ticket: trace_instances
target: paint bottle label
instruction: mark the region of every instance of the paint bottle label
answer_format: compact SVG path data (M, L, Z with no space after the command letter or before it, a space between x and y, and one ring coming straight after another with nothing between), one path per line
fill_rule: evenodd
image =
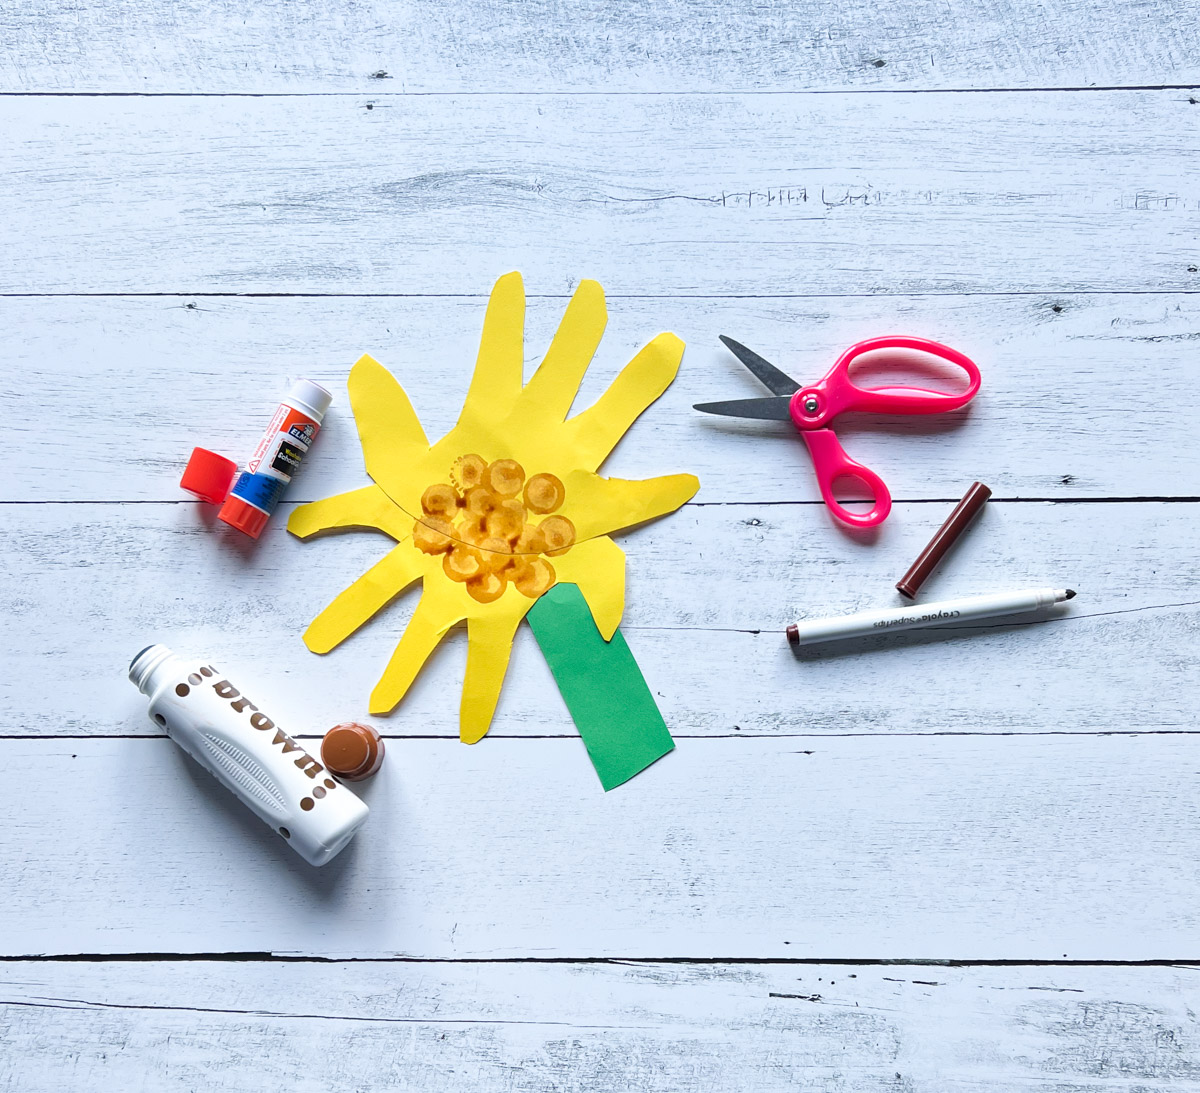
M368 816L367 806L278 724L274 717L258 707L225 674L209 663L184 661L162 645L153 645L135 656L128 677L150 700L150 717L181 747L313 865L324 865L344 847Z

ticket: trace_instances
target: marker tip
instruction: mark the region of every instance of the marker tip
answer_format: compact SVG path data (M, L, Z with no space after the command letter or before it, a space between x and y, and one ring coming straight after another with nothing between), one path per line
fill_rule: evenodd
M1076 595L1076 591L1072 589L1067 589L1065 599L1068 600L1073 599Z

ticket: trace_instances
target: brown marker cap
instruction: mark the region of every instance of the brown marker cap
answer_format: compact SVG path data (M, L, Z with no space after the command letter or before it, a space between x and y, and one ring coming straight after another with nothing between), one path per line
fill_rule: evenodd
M907 598L913 599L921 586L948 551L978 515L991 495L990 488L979 482L974 482L970 488L903 577L896 585L897 590Z
M354 781L365 779L378 771L382 763L384 755L384 743L378 732L371 726L360 723L343 723L329 730L322 741L321 756L323 763L330 771L344 779Z

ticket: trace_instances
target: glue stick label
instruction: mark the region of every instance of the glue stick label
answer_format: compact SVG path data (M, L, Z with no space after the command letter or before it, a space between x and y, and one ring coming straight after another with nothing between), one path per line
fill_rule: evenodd
M231 491L231 495L267 513L273 512L286 487L312 444L320 427L319 422L301 410L284 403L278 407L244 472L239 475Z

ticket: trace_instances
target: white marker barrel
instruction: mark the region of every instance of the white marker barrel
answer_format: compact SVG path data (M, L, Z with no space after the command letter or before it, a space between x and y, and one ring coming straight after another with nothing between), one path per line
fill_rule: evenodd
M1070 589L1039 588L1012 592L999 593L935 603L861 612L845 616L803 621L787 627L788 640L794 645L798 645L950 623L1032 611L1072 598L1076 594Z

